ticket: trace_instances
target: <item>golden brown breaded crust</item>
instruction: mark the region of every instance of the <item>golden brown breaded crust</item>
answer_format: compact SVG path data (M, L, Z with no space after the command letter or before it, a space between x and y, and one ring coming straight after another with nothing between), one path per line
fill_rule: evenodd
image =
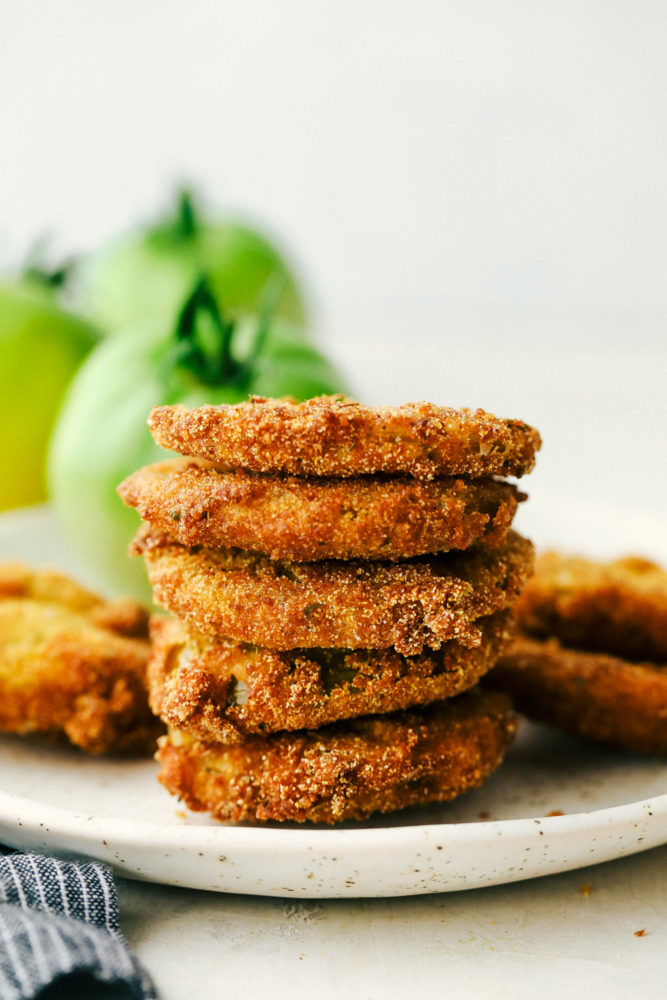
M343 477L380 473L405 473L426 481L438 476L464 475L473 478L495 475L520 476L530 471L541 442L538 432L521 421L498 418L481 410L455 409L427 403L409 403L399 407L363 405L341 396L321 396L302 403L256 397L236 405L205 406L189 410L183 406L156 406L148 420L156 443L187 456L204 458L226 469L244 468L258 472L285 472L298 475Z
M630 662L608 655L565 648L555 639L542 641L521 635L488 676L486 683L510 693L517 708L531 718L551 723L590 740L626 750L657 754L667 753L667 665Z
M150 753L162 728L149 710L145 675L149 651L146 611L132 599L106 602L56 571L34 571L19 562L0 565L0 730L22 734L41 732L51 734L64 733L72 743L91 753Z
M42 568L36 571L21 562L9 561L0 564L0 601L9 598L32 600L47 605L52 604L73 611L87 614L92 623L120 635L148 639L148 610L133 598L123 597L112 600L105 600L81 585L55 568Z
M321 559L396 559L466 548L475 541L490 548L503 543L520 499L525 498L511 484L489 480L438 479L427 483L404 477L305 478L251 473L240 470L224 473L202 460L176 459L141 468L118 486L118 494L154 528L169 532L175 540L187 546L234 547L264 553L274 559L313 561Z
M516 725L508 699L499 693L474 691L418 711L366 717L314 730L252 738L238 745L205 744L177 729L161 740L157 758L163 763L159 780L193 810L208 811L217 820L337 823L350 819L361 820L376 812L388 812L419 804L449 800L477 786L499 765L514 736Z
M436 650L450 638L472 647L480 644L481 634L475 619L503 609L514 601L532 568L533 545L512 531L504 545L494 549L425 557L401 563L355 561L310 563L274 562L261 555L235 550L218 550L180 546L167 535L142 526L130 550L145 557L155 601L202 632L280 650L308 647L382 649L392 647L405 656L419 654L425 646Z
M577 557L567 557L555 552L547 552L537 558L534 577L530 580L516 606L516 615L522 629L538 637L556 636L566 645L578 648L611 653L624 659L643 660L667 663L667 573L655 564L637 557L628 557L604 564Z
M189 629L178 620L154 616L151 625L152 652L148 670L150 699L154 711L170 726L181 728L207 742L237 742L254 733L317 728L330 722L375 713L386 713L451 697L471 687L489 670L512 639L511 611L505 611L480 621L482 645L471 650L451 641L437 651L406 658L391 650L305 649L281 652L202 635Z

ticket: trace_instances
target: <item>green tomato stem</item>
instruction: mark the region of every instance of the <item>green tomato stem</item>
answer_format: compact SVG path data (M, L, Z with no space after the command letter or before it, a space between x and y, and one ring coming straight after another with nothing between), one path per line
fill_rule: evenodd
M177 221L175 229L181 237L187 240L195 236L199 229L199 221L192 194L188 189L182 189L178 196Z
M226 386L242 392L248 391L260 358L266 351L267 340L276 307L285 285L285 276L275 273L267 283L261 300L254 338L245 356L240 359L233 355L234 336L237 328L235 320L226 318L213 292L206 274L202 273L180 312L175 329L175 336L162 360L163 370L178 369L189 372L202 383L214 387Z
M44 260L49 241L48 236L44 235L37 238L30 247L21 270L21 276L29 281L46 288L53 290L57 290L63 287L69 279L74 268L74 258L70 258L63 261L56 267L47 267Z
M175 334L180 347L178 365L189 369L204 382L212 385L233 382L241 375L243 368L233 357L231 347L235 324L222 316L218 304L205 275L201 275L178 318Z
M164 217L148 230L145 237L149 245L153 244L162 248L167 247L171 249L187 246L197 251L198 247L198 240L201 228L199 215L192 192L187 189L181 189L176 195L173 206Z

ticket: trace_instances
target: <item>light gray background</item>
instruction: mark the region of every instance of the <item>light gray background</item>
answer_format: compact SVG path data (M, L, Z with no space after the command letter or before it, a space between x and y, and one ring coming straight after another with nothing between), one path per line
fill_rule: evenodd
M170 183L183 177L199 182L211 200L265 220L285 241L312 280L324 312L334 326L371 313L439 322L453 313L534 323L537 335L545 320L592 333L662 334L667 307L665 272L667 241L667 114L667 12L661 0L514 0L508 3L479 0L331 0L189 0L119 0L106 4L76 0L4 0L0 5L2 174L0 244L5 259L22 250L31 236L49 226L65 247L89 246L160 204Z

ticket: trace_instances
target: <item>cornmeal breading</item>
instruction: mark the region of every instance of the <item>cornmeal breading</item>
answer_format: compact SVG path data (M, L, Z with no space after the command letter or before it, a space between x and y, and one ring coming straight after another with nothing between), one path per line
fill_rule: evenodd
M35 571L22 562L0 562L0 601L7 599L22 599L46 606L52 605L88 616L91 623L119 635L146 639L148 635L148 610L134 599L127 597L107 601L56 569L44 568Z
M470 688L487 672L512 640L511 612L505 611L480 621L483 643L472 650L450 641L439 650L407 658L391 650L303 649L281 652L202 635L187 628L179 620L155 616L151 623L152 653L148 673L151 705L164 721L206 741L235 743L254 733L315 728L342 719L375 713L385 713L450 697Z
M506 697L495 692L473 692L415 711L350 720L315 730L252 738L238 745L206 744L177 729L161 740L157 758L162 762L161 782L193 810L208 811L217 820L314 822L331 824L421 804L448 800L478 785L498 766L514 737L516 725Z
M488 479L472 481L450 478L423 482L407 477L309 478L251 473L240 470L223 473L204 460L179 459L153 464L134 473L117 488L126 505L136 508L144 521L156 529L169 532L176 541L187 546L233 547L264 553L274 559L309 561L324 559L396 559L469 547L474 541L493 548L504 541L522 495L511 484Z
M667 663L667 573L658 566L644 559L630 557L603 564L578 557L566 557L554 551L539 555L533 576L516 606L517 620L526 632L541 638L553 636L568 646L608 653L622 658Z
M507 607L515 600L532 568L532 544L511 531L504 545L494 549L419 558L406 562L392 563L362 561L305 563L271 561L267 557L242 551L189 548L175 543L169 535L143 527L132 545L133 554L144 554L156 602L204 633L282 650L304 647L383 649L393 647L403 655L416 655L426 647L436 649L452 638L469 647L481 643L481 632L476 619Z
M488 682L510 694L519 710L531 718L551 723L591 740L626 750L658 754L667 753L667 664L629 662L609 655L566 648L555 639L541 640L521 635L488 676Z
M41 732L52 734L64 733L72 743L91 753L150 753L161 728L149 710L145 675L149 651L146 610L131 599L106 602L55 570L32 570L20 563L0 565L0 730L22 734Z
M183 406L157 406L150 415L149 426L157 444L187 456L204 458L225 469L245 468L257 472L282 472L305 476L354 476L379 473L405 473L426 481L438 476L462 475L474 478L498 475L520 476L530 471L541 442L538 432L521 421L500 419L481 410L454 409L427 403L410 403L399 407L362 405L345 397L321 396L302 403L256 397L235 405L205 406L190 410Z

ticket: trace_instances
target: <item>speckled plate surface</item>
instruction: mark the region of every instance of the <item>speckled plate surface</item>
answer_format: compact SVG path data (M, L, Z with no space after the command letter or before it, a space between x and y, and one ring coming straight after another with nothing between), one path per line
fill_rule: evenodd
M0 738L0 840L14 847L100 858L128 877L216 891L299 897L389 896L468 889L550 874L617 858L667 842L667 761L633 757L589 746L549 728L525 724L504 765L482 788L450 804L405 812L364 824L349 824L337 829L282 827L223 826L186 812L155 781L157 766L151 761L135 762L89 759L73 750L47 748L37 743L8 736ZM533 497L518 526L542 545L561 544L603 557L632 550L665 561L667 552L655 550L656 539L667 539L666 522L644 512L585 510L561 497L548 503ZM54 563L85 580L86 576L68 551L48 509L34 509L0 517L0 558L19 557L36 564Z

